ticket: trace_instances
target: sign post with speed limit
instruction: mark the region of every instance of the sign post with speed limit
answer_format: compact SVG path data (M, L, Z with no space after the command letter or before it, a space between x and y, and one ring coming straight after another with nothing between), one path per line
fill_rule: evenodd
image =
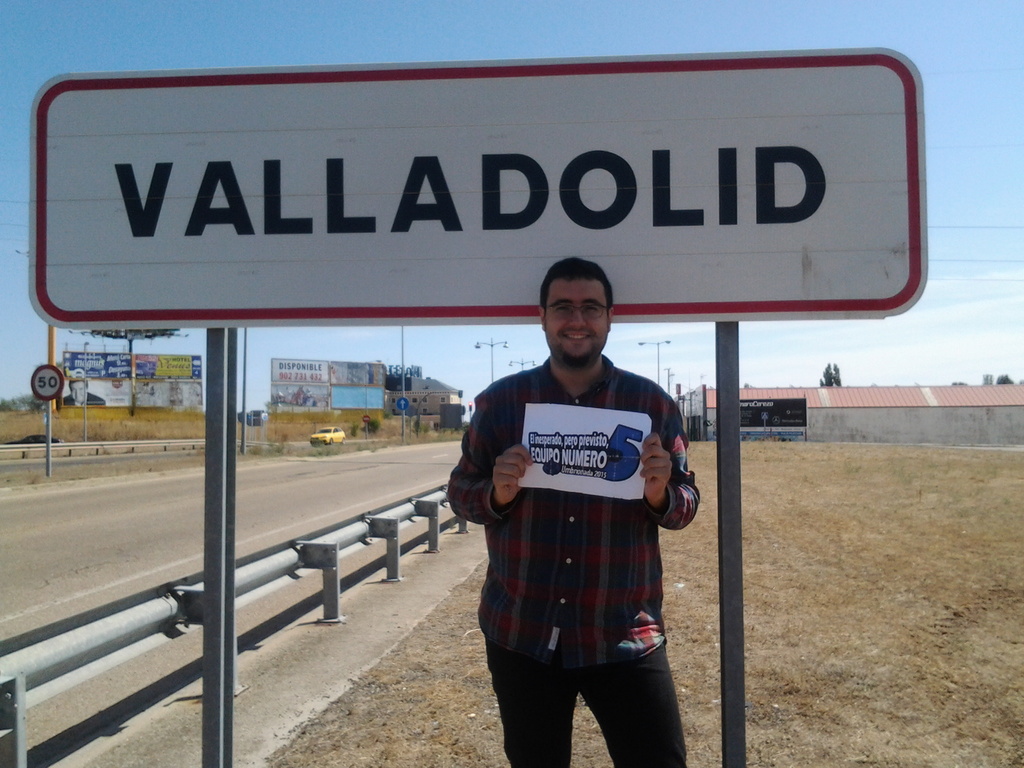
M31 380L31 388L34 395L37 399L46 402L54 400L62 394L65 380L62 370L52 365L41 365L33 372ZM52 477L52 457L51 453L52 435L52 417L51 410L48 406L45 413L46 453L46 477Z

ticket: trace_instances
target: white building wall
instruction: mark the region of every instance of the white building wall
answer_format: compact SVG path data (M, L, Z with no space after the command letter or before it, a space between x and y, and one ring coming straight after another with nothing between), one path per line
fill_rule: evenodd
M837 408L808 408L807 441L814 442L922 443L946 445L1024 445L1024 406L1001 406L993 407ZM716 412L710 408L708 419L716 422Z

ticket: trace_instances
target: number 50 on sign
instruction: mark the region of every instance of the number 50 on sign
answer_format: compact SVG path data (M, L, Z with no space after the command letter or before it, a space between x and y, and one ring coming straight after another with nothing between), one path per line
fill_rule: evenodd
M31 386L33 393L38 400L48 401L56 399L63 390L64 382L64 376L60 369L52 365L42 365L37 368L32 375Z

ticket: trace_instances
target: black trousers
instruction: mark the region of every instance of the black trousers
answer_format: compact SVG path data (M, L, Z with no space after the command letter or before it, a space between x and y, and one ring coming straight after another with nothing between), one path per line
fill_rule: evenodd
M582 695L601 728L615 768L685 768L685 746L677 698L664 646L640 659L577 669L564 670L558 652L552 664L544 664L525 655L510 651L487 640L487 658L504 730L504 748L512 768L568 768L571 761L573 716L578 694Z

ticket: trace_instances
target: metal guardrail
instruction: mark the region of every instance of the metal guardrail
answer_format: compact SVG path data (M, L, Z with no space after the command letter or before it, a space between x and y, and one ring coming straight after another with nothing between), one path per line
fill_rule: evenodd
M202 625L203 582L197 574L0 642L0 768L27 768L27 709L182 635L191 625ZM441 522L441 506L448 506L444 485L397 505L376 510L241 559L236 568L236 606L245 605L300 578L304 569L321 570L323 581L323 622L342 622L339 563L377 538L386 539L386 580L400 581L401 531L415 523L414 517L428 520L426 539L429 552L439 552L441 531L455 524L454 514ZM465 521L458 520L460 533L468 530Z
M51 443L51 457L61 457L124 454L200 450L205 448L205 437L194 439L115 441L91 442L69 442ZM46 444L0 445L0 460L15 460L45 457Z

